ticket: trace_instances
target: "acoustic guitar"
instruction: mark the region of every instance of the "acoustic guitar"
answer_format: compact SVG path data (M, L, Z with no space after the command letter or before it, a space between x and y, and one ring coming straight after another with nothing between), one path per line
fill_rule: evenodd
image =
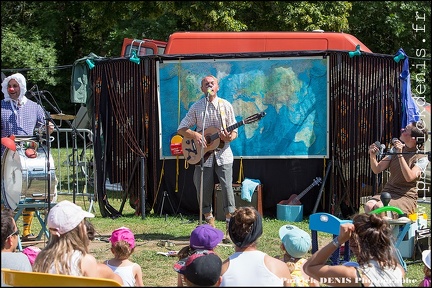
M315 186L321 183L322 180L321 177L316 177L313 181L311 185L310 185L304 190L299 194L292 194L288 200L282 201L285 202L281 204L288 205L301 205L300 199L307 193Z
M222 148L225 143L219 137L220 128L215 127L209 127L204 130L204 137L208 146L203 148L202 150L202 146L192 138L184 137L182 141L182 151L184 156L186 160L189 164L196 164L204 157L205 161L217 147ZM266 114L265 112L261 112L252 115L243 120L236 123L226 128L226 132L230 132L239 127L243 125L253 123L263 118Z

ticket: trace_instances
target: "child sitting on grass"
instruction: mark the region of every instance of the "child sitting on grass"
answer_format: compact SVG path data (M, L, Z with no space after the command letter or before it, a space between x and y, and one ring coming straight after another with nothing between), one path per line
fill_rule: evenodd
M275 258L279 259L286 263L290 271L292 279L291 280L291 286L306 287L319 287L319 282L308 276L303 269L303 264L307 261L304 257L311 247L311 238L309 234L303 230L293 225L283 225L279 230L279 236L281 240L280 247L284 254Z
M113 231L110 240L112 245L111 250L114 256L114 258L105 261L104 263L109 267L117 274L122 278L123 282L123 286L143 286L142 274L142 270L140 265L129 260L129 258L134 251L135 245L135 240L133 232L129 229L125 227L121 227Z
M191 232L190 239L190 244L182 248L177 254L179 260L185 259L192 255L196 253L202 253L213 252L214 248L223 240L224 234L220 229L214 228L208 224L203 224L198 226ZM180 287L184 286L188 286L185 279L183 274L179 272L177 286ZM173 268L178 272L175 267Z

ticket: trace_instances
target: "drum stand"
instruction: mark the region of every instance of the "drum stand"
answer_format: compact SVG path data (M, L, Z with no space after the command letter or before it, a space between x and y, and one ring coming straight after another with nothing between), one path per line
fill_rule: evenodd
M46 226L46 219L48 214L49 208L51 208L57 203L48 203L44 201L36 201L32 203L17 204L16 212L14 216L15 223L17 222L19 217L23 213L24 209L35 210L35 214L41 226L41 229L35 241L25 242L28 243L39 243L46 242L42 238L42 236L46 236L47 240L49 237L49 232ZM18 246L18 250L22 252L22 242L19 236ZM48 212L45 212L45 217L41 217L41 209L44 214L44 210L48 208Z

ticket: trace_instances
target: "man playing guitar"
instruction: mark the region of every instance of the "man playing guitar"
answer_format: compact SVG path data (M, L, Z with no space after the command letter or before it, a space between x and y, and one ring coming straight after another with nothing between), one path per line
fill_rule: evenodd
M235 200L232 185L233 178L232 173L232 169L234 157L229 143L237 138L237 128L229 132L225 129L236 122L233 106L226 100L218 97L219 83L216 77L210 75L203 78L201 82L201 91L206 95L194 103L180 123L177 132L184 137L190 138L194 145L193 146L196 150L205 149L209 143L206 142L203 131L210 127L217 127L219 130L219 137L221 141L221 145L217 148L206 153L201 161L195 167L193 179L197 192L199 204L200 202L201 179L201 165L203 162L202 205L202 209L206 222L215 227L212 205L214 186L214 173L215 171L220 183L223 197L223 205L226 218L227 227L232 214L235 210ZM229 236L226 232L226 242L229 242ZM195 126L197 131L189 129Z

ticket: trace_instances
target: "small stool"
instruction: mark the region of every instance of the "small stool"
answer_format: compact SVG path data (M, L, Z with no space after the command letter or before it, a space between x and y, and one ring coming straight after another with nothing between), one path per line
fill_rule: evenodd
M332 234L333 238L338 236L340 231L339 230L340 225L346 223L352 223L352 220L342 220L335 216L331 214L326 213L315 213L309 216L309 228L312 234L312 254L318 250L318 232L323 232ZM340 256L340 246L332 255L330 258L332 265L337 265L341 263ZM348 262L350 259L350 254L349 241L345 241L344 245L343 262Z

